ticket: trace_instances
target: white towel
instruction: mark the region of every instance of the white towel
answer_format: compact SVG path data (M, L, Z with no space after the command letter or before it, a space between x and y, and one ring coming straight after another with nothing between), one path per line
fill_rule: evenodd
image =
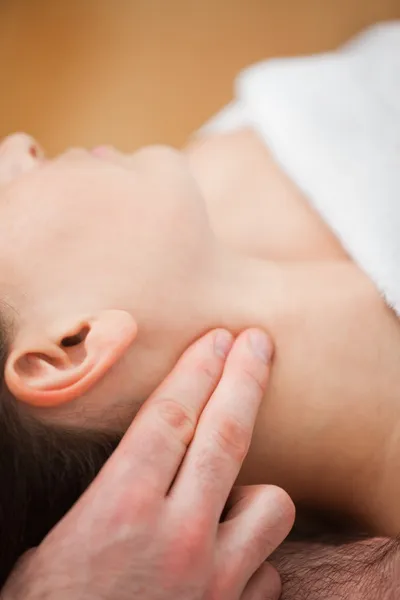
M246 124L254 127L261 135L285 171L301 189L337 236L349 254L370 277L388 302L400 317L400 21L374 26L338 51L310 57L270 60L246 69L236 80L236 100L207 124L205 129L216 131L230 130Z

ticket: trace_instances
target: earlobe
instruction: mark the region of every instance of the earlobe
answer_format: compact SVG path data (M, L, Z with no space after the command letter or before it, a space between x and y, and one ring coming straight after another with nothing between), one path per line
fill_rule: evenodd
M61 334L57 339L33 340L24 344L23 337L17 340L7 361L5 371L5 380L10 391L17 399L33 406L44 407L56 406L75 399L87 392L103 378L114 364L120 359L136 338L137 326L133 317L127 312L120 310L106 310L90 318L76 320L72 327L61 328Z

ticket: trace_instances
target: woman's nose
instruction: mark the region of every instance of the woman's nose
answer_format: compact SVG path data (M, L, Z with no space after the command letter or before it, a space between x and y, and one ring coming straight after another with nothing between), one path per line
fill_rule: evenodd
M43 153L40 147L32 137L23 133L16 133L6 138L0 145L0 183L8 183L20 175L34 168L43 158Z

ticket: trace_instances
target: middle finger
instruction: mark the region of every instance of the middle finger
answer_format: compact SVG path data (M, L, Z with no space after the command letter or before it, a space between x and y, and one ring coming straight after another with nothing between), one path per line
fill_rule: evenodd
M217 525L222 511L249 447L255 422L267 383L272 346L267 336L261 331L254 329L245 332L238 337L228 357L222 377L212 397L203 412L193 441L189 449L170 494L171 500L175 499L175 508L203 517L207 514Z

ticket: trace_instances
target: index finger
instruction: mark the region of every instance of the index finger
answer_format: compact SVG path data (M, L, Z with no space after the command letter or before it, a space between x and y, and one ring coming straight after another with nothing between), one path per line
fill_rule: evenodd
M170 495L171 499L180 512L189 510L193 514L207 514L217 525L224 506L249 448L254 427L267 384L272 346L266 334L259 330L253 329L245 332L238 337L227 360L221 380L201 417L195 436Z

